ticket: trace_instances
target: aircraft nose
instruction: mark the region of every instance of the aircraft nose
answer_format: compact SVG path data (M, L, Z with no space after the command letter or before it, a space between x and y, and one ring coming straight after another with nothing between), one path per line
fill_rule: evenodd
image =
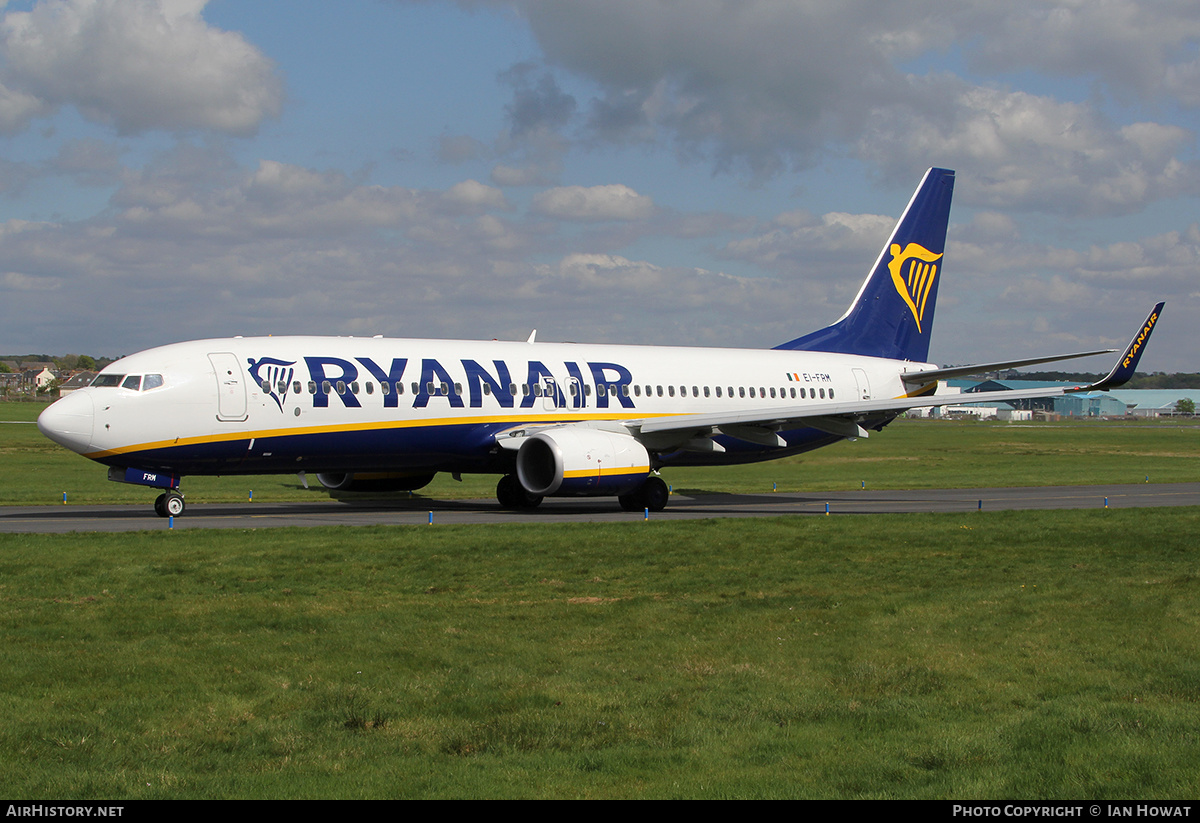
M92 450L91 443L93 430L94 410L92 399L87 391L77 391L69 394L47 407L39 416L37 422L38 429L49 439L78 453L85 453Z

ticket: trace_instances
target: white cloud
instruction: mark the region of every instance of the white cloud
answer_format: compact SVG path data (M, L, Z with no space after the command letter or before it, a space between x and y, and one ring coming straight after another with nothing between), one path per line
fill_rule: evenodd
M588 187L576 186L559 187L540 192L533 197L532 207L535 212L544 216L566 219L587 221L606 220L637 220L649 217L655 212L652 198L642 195L621 183Z
M511 210L512 206L506 199L501 191L495 188L478 182L472 179L468 179L453 186L442 195L443 201L456 210L466 212L477 212L491 209L502 210Z
M19 132L25 129L33 118L47 113L53 108L33 95L15 90L0 82L0 134L11 134Z
M1082 214L1119 214L1137 211L1152 200L1200 192L1200 170L1177 159L1194 141L1194 135L1179 127L1145 122L1116 128L1087 104L1059 102L1049 97L940 82L948 106L937 116L899 105L877 112L875 126L859 141L859 153L896 178L906 177L913 167L936 157L939 165L973 169L956 191L963 201L993 208L1013 208Z
M805 212L790 212L779 215L762 233L730 242L721 250L725 258L747 260L765 268L791 274L834 263L838 266L851 266L864 272L886 240L895 223L895 217L863 214L830 213L818 218Z
M1174 98L1188 105L1200 104L1193 47L1200 35L1200 8L1191 3L1072 0L1051 5L1037 0L946 2L935 0L814 2L693 0L687 3L647 3L640 0L514 0L543 48L547 61L599 86L597 98L582 105L593 139L611 143L657 141L672 144L682 158L710 160L718 170L740 170L760 179L851 152L880 166L889 179L908 179L932 164L985 170L993 179L963 193L980 204L1092 214L1127 214L1153 200L1200 192L1200 175L1192 157L1196 136L1190 130L1154 122L1122 123L1103 114L1106 95L1134 104ZM1053 77L1093 79L1097 92L1083 100L1063 100L1043 91L1014 90L1002 85L1034 65ZM910 73L906 63L958 47L979 71L1005 73L989 85L948 75Z
M7 93L0 93L0 127L12 132L25 126L30 118L56 106L72 105L93 121L110 124L124 134L156 129L172 131L209 130L236 135L254 134L264 119L280 114L284 89L272 63L239 34L211 28L200 16L206 0L41 0L28 12L8 12L0 25L0 37L5 59L2 80Z

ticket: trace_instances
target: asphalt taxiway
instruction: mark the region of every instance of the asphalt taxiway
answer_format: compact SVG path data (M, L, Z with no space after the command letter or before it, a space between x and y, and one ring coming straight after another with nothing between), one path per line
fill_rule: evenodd
M168 529L249 529L283 527L394 525L489 524L523 522L632 522L644 520L644 512L621 512L613 498L549 498L537 510L516 512L501 509L493 499L444 501L400 498L395 501L189 504L184 515L169 520L155 515L150 505L36 506L0 507L0 533L120 532ZM792 515L810 516L926 512L957 512L1017 510L1129 508L1200 505L1200 483L1009 488L945 489L779 493L747 495L673 495L666 510L648 515L653 520L753 517Z

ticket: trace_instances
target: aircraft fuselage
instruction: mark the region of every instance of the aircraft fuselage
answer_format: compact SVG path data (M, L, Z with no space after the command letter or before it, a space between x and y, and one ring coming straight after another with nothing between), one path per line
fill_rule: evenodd
M103 464L186 475L291 472L366 472L409 471L508 472L513 461L496 442L497 434L520 426L582 423L599 427L625 420L707 412L752 411L780 406L820 405L905 394L898 374L920 368L918 364L847 355L792 351L334 337L269 337L203 340L169 345L134 354L105 369L113 385L88 387L64 398L42 428L55 440ZM713 438L725 451L681 451L681 438L667 438L653 448L657 463L715 464L756 461L804 451L841 439L838 435L807 427L779 432L786 445L766 445L720 434Z

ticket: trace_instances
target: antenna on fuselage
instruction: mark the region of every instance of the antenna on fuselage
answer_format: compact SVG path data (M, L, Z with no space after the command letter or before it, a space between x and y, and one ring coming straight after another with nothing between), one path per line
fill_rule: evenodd
M533 344L535 341L537 330L533 329L527 341L527 343Z

